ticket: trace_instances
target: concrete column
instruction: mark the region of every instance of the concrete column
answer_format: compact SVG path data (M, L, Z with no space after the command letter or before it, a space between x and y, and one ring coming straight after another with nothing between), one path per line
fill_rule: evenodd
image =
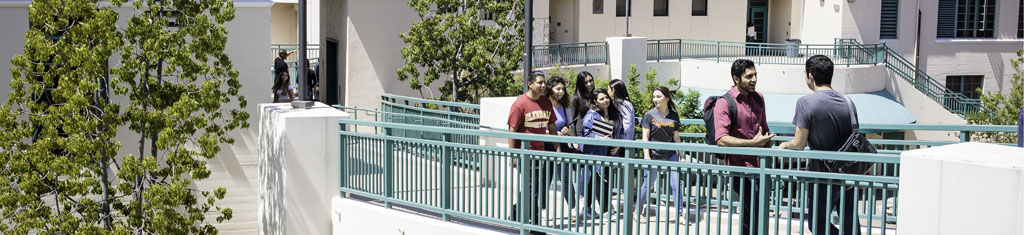
M631 65L636 65L638 73L642 74L648 71L647 58L647 38L643 37L610 37L606 39L608 46L608 58L610 69L611 79L625 79Z
M260 234L331 234L331 199L339 197L340 160L338 119L350 119L349 114L330 107L322 103L317 103L312 109L294 109L288 104L260 104L258 177L259 181L258 204L258 228Z
M925 149L902 152L899 186L898 215L899 224L897 234L905 235L924 234L932 235L951 234L993 234L1016 235L1024 234L1024 148L980 143L963 143Z

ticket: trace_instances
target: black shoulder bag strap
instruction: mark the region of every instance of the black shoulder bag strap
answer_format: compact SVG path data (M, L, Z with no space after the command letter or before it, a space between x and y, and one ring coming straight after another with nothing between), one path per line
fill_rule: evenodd
M851 120L852 128L852 135L859 135L860 133L858 119L857 115L855 111L854 105L852 101L849 97L850 96L844 96L845 99L849 110Z

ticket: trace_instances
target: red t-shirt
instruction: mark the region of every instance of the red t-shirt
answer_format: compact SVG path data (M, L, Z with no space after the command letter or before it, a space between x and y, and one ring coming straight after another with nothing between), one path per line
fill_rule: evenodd
M524 94L518 97L516 101L512 104L509 114L508 121L508 125L515 128L516 132L522 133L541 134L548 134L548 125L552 125L556 122L557 118L554 114L553 107L549 99L543 96L534 101ZM544 150L544 142L536 141L530 141L530 150ZM514 142L513 148L519 148L519 142Z

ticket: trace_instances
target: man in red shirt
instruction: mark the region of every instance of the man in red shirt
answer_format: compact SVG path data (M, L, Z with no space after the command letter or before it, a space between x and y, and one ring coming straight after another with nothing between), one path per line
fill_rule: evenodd
M543 96L546 89L546 78L541 72L533 72L528 82L529 90L524 94L518 97L511 107L508 119L509 132L558 135L555 123L557 119L550 99ZM526 218L527 223L539 225L540 212L546 205L547 181L543 179L551 166L550 162L545 163L538 160L531 164L532 168L531 179L525 188L529 188L531 196L527 204L532 204L531 212L527 213L530 217ZM530 150L545 151L545 142L539 141L529 141ZM509 139L509 146L516 149L520 148L520 141L513 139ZM516 215L518 207L513 203L512 214L509 219L514 221L518 219ZM512 166L516 167L517 158L512 158ZM540 232L531 231L531 234L545 234Z
M755 90L757 79L757 72L752 61L743 59L739 59L734 62L731 68L731 74L734 85L727 94L735 99L736 107L736 120L730 120L728 104L725 100L716 102L714 109L714 122L715 126L707 131L715 131L717 145L725 147L766 147L771 145L771 139L776 134L770 133L766 121L766 117L763 96ZM758 226L757 216L759 206L758 202L760 193L758 187L759 183L756 178L748 177L735 177L731 183L731 187L735 192L740 193L740 199L742 206L740 228L741 234L756 234ZM755 156L739 155L726 155L725 158L729 165L747 167L759 167L759 158Z

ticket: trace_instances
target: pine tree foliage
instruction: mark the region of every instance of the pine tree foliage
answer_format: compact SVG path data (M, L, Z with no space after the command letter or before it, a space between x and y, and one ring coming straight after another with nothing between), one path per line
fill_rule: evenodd
M234 18L234 2L227 0L147 0L102 2L94 0L35 0L29 7L30 28L25 34L24 54L12 58L12 92L0 108L0 154L0 234L71 234L216 234L213 223L231 219L232 210L215 204L227 194L223 187L210 191L199 190L193 183L211 176L205 161L217 155L220 145L233 142L227 132L248 127L245 98L238 94L241 84L224 49L228 33L224 24ZM117 23L120 17L114 8L123 6L135 9L120 28ZM138 142L138 149L120 149L125 138Z

